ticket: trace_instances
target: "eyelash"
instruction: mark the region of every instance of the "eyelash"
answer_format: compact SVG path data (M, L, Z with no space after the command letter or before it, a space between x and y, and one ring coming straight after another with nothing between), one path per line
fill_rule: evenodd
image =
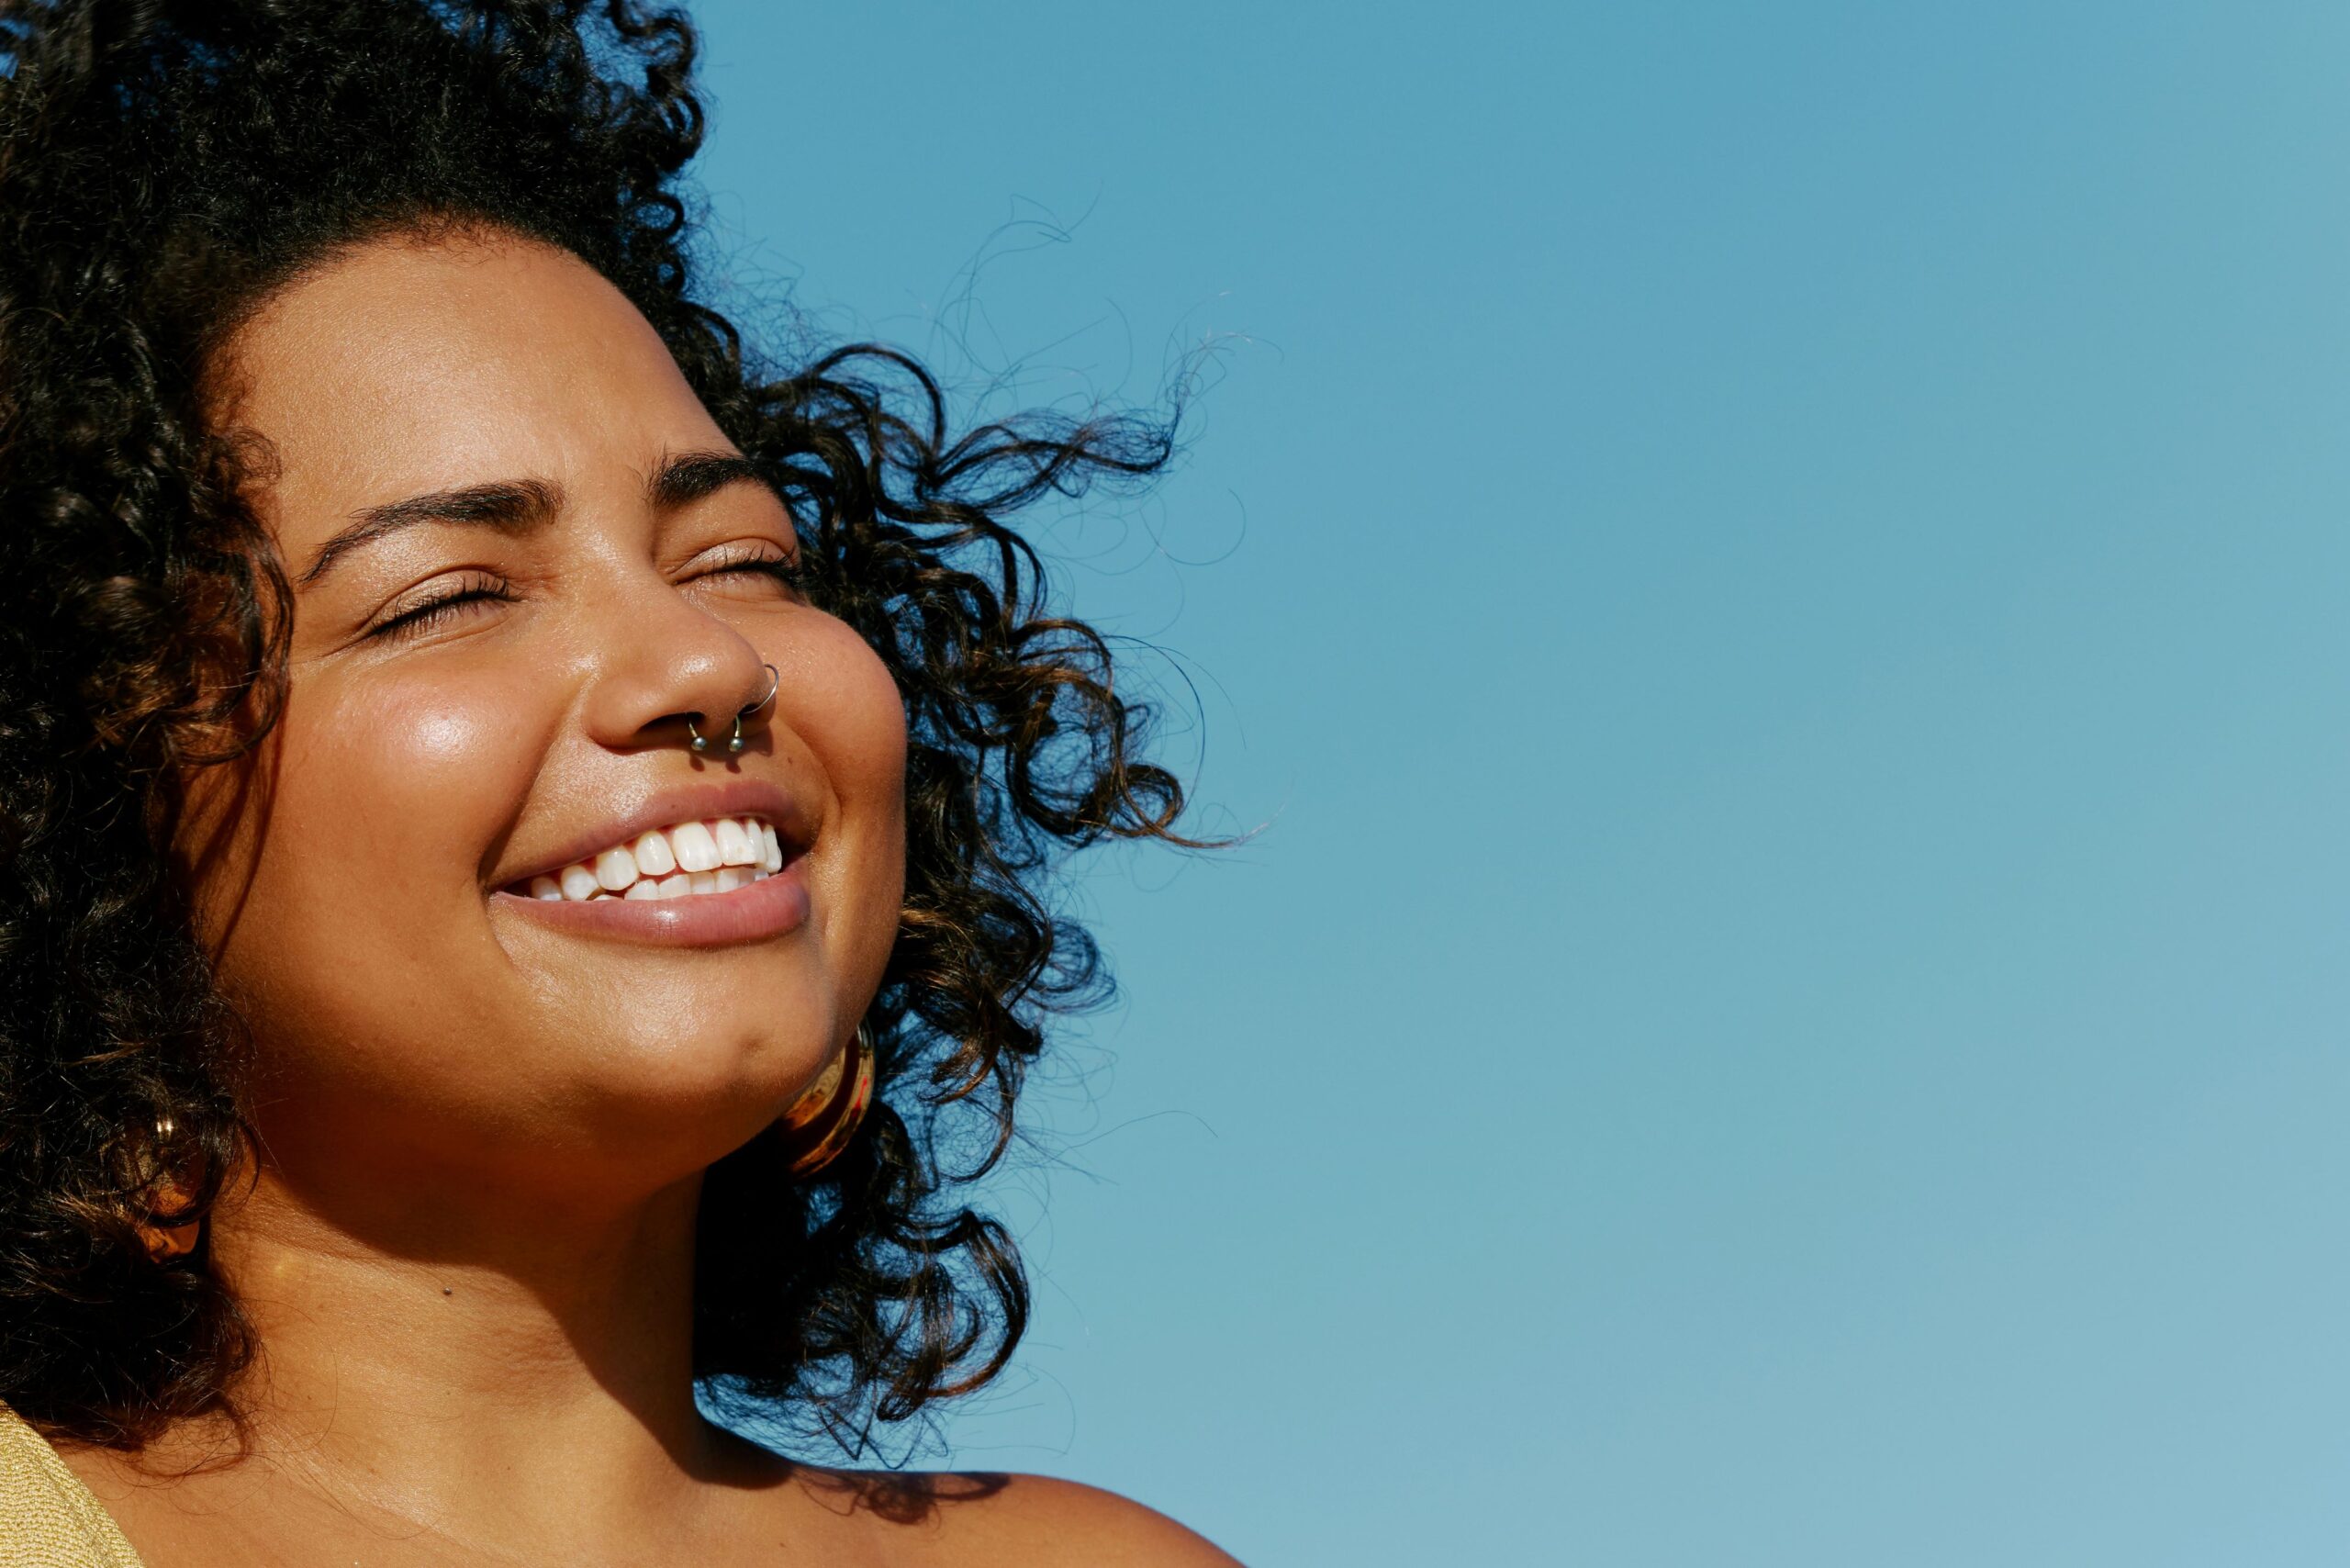
M380 623L366 634L372 639L399 640L417 636L454 618L464 605L476 602L513 602L516 597L504 580L487 573L477 573L462 579L440 595L408 609ZM750 554L719 564L688 581L741 572L768 577L789 588L796 588L802 571L800 563L792 557L767 555L755 544Z
M697 577L721 575L736 572L748 572L768 577L789 587L796 587L801 577L801 565L797 557L790 555L771 555L765 553L767 547L755 544L743 546L744 553L700 574Z
M369 631L368 637L397 640L418 635L453 618L463 605L478 601L510 602L514 597L505 581L487 574L472 574L437 596L397 614Z

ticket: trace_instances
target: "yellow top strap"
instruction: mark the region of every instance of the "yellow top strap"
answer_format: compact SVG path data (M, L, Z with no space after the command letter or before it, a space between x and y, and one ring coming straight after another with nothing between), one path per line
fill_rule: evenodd
M50 1444L5 1405L0 1405L0 1568L143 1568L140 1559L98 1501L69 1469Z

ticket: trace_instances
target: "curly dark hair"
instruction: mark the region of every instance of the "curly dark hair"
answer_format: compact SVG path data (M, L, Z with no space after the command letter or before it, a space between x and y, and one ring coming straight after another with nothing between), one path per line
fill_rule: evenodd
M1182 838L1177 778L1143 756L1149 710L1113 689L1110 644L1088 624L1048 612L1040 559L1003 519L1034 501L1153 475L1171 454L1172 420L1136 413L1018 416L955 434L939 385L911 357L863 344L790 368L769 364L697 291L682 173L703 132L688 20L628 0L4 0L0 4L0 1398L50 1435L133 1450L179 1417L228 1411L253 1337L205 1249L158 1261L140 1237L166 1193L198 1217L251 1148L239 1102L240 1023L217 993L172 854L192 775L246 755L282 701L290 597L273 547L243 498L253 454L206 419L205 374L220 346L275 289L370 237L442 230L514 233L565 249L601 272L655 327L714 420L787 498L803 534L803 592L858 630L893 670L909 721L907 891L893 958L865 1020L878 1047L878 1103L847 1152L813 1181L794 1182L765 1138L715 1165L702 1194L693 1361L704 1396L827 1428L850 1447L1000 1371L1024 1327L1027 1290L1012 1238L958 1193L1006 1149L1015 1098L1051 1012L1100 997L1105 985L1092 942L1043 896L1063 852L1106 836Z

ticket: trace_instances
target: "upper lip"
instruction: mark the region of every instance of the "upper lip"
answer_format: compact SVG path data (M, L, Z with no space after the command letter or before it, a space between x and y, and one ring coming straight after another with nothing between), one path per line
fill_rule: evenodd
M665 790L650 796L621 815L579 830L544 855L536 855L518 870L497 875L492 887L505 888L526 883L534 876L554 874L569 865L589 860L602 850L629 844L645 832L691 821L727 817L755 816L775 827L786 862L805 850L812 841L812 828L798 801L781 786L755 778L737 778Z

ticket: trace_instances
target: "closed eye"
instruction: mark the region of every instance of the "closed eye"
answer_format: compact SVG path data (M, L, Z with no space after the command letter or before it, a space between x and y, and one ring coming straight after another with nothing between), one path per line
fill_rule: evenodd
M510 585L492 573L472 572L414 602L399 606L363 634L368 640L404 641L473 617L481 605L515 602L517 598ZM686 580L690 582L711 578L746 578L777 582L795 597L802 567L796 556L772 543L752 542L722 552L718 560Z
M803 572L798 556L769 542L751 542L722 549L716 560L688 580L695 581L715 577L758 577L773 580L795 590Z
M401 608L364 633L368 639L405 640L469 617L476 604L513 601L515 595L504 580L486 572L467 575L418 602Z

